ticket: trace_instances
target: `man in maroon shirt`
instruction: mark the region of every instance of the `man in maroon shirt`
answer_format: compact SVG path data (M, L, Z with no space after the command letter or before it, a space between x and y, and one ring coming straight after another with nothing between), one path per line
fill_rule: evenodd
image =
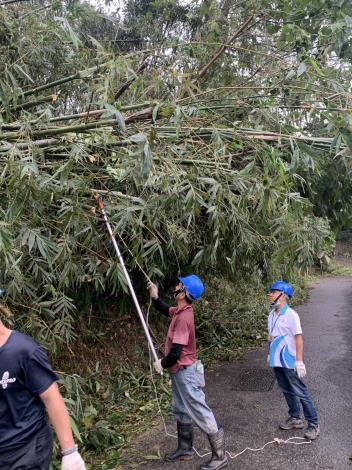
M227 466L227 460L223 429L218 426L212 411L206 403L203 389L205 385L203 364L197 358L194 316L192 302L198 300L204 292L203 282L194 274L184 277L179 277L179 281L173 294L178 306L169 306L159 298L157 286L149 281L148 288L155 308L170 319L165 345L165 357L154 362L154 367L158 373L162 373L163 369L168 369L171 375L173 399L173 412L177 420L178 444L176 451L165 456L167 461L186 460L191 459L193 455L193 421L208 437L212 451L212 456L209 462L201 466L201 470L217 470Z

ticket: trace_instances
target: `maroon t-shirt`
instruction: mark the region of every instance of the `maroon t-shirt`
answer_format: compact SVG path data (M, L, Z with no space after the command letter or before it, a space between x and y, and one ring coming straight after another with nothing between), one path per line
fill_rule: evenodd
M196 349L195 326L193 308L191 304L189 304L183 307L170 307L170 315L171 319L167 334L165 345L165 350L166 356L170 351L173 343L182 344L182 350L181 355L176 364L173 365L170 369L170 373L175 373L179 370L181 366L187 366L192 364L197 360Z

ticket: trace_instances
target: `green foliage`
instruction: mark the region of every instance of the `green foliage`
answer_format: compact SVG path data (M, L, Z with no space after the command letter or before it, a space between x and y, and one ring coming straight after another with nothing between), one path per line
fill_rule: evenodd
M132 309L126 283L101 216L92 199L93 192L101 192L116 236L140 299L145 297L145 281L140 269L167 288L176 274L197 271L206 277L208 297L197 312L201 354L208 365L219 359L232 359L246 349L263 343L267 310L264 288L275 278L287 278L295 284L297 302L304 290L298 274L307 272L321 253L332 253L335 231L350 227L352 218L350 90L351 74L351 3L346 1L300 0L294 2L250 1L235 3L227 0L187 2L176 0L155 1L127 0L121 18L111 2L111 14L76 0L61 2L24 2L0 8L0 285L6 286L6 301L14 312L16 326L38 338L60 359L86 341L93 350L106 342L106 335L91 326L92 316L104 323L121 318ZM84 441L88 458L101 470L116 467L135 427L149 426L157 411L153 381L143 367L111 365L103 367L93 361L84 380L76 374L63 376L76 439ZM166 378L157 385L165 407L170 393ZM144 365L146 348L135 343L134 351ZM157 341L162 343L162 325L154 319ZM238 31L238 38L219 50ZM128 344L132 342L132 330L127 331ZM81 340L82 324L88 331ZM89 360L83 353L84 371ZM112 337L122 339L122 331ZM247 28L239 32L248 18Z
M5 157L5 168L1 182L6 188L1 203L4 223L1 238L2 278L12 303L26 304L29 311L18 319L55 350L74 339L73 323L76 304L83 290L100 295L111 292L120 297L127 288L104 225L92 210L91 192L102 187L111 191L106 203L111 222L131 270L143 267L150 277L171 276L185 269L204 269L206 265L230 274L241 270L253 275L268 276L273 263L277 266L285 265L281 272L292 274L297 267L303 270L309 267L329 236L328 224L313 217L306 211L307 201L289 190L294 186L294 178L279 154L269 153L265 159L258 158L250 168L241 164L237 169L220 156L215 161L212 155L217 152L219 140L211 139L202 153L202 161L209 161L209 166L189 164L181 157L199 151L193 144L169 144L174 132L170 128L167 141L162 139L162 134L155 134L154 141L145 140L135 146L104 154L104 165L90 162L85 152L69 156L65 163L41 163L40 158L31 160L12 159L11 154Z
M312 201L315 207L315 213L319 216L327 217L330 221L335 233L337 233L341 230L346 229L351 229L352 225L352 215L350 210L352 202L352 170L350 150L344 149L337 154L334 158L326 159L322 158L318 160L320 175L312 178L311 189L313 193ZM345 137L338 135L336 141L347 138L347 133Z
M0 48L4 59L0 68L1 129L0 134L0 210L2 218L0 236L1 282L7 286L8 300L18 313L17 322L57 352L75 339L75 323L82 313L76 306L86 304L95 296L102 299L117 296L120 310L129 309L126 284L107 233L90 197L95 190L104 191L107 210L138 291L144 288L139 267L153 278L169 278L182 271L214 269L238 279L249 275L266 281L277 275L292 277L296 271L307 271L321 251L330 251L331 237L328 217L334 229L350 224L348 117L341 119L334 109L349 102L343 91L334 98L351 76L346 66L344 75L326 57L336 49L325 48L320 18L326 5L320 2L319 7L303 2L281 22L288 6L279 9L264 1L259 7L265 15L257 16L250 2L236 10L228 3L206 2L184 5L177 1L143 2L127 1L122 21L77 1L50 5L21 5L1 10ZM207 79L195 80L195 71L202 69L218 46L235 32L249 13L254 13L253 23L207 72ZM148 42L153 51L141 51L142 46L119 42L124 34ZM299 26L305 52L298 53L290 35L296 38ZM341 13L334 8L326 25L333 31ZM348 26L341 26L333 37L347 38ZM78 112L99 110L100 116L80 116ZM319 54L308 55L308 45L314 43ZM320 107L328 108L329 128ZM115 34L116 42L105 42L103 30L110 39ZM280 84L273 81L273 69ZM172 35L180 30L177 42ZM347 4L340 8L347 14Z
M97 362L95 368L84 380L77 376L64 375L63 383L65 387L66 403L69 408L78 440L83 442L86 461L90 463L93 468L106 469L114 467L123 461L122 453L135 429L136 424L141 429L146 429L154 418L159 409L155 397L157 392L160 402L159 406L166 413L169 409L170 390L167 377L162 381L155 382L148 371L137 368L124 367L120 365L107 376L105 370L103 370ZM58 458L54 463L54 468L59 468L60 464ZM100 459L96 456L100 454Z

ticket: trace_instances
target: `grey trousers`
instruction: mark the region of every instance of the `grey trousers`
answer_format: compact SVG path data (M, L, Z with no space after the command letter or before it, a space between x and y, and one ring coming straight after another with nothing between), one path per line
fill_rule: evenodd
M0 452L0 466L1 470L49 470L50 463L52 458L53 444L53 439L52 432L47 423L41 430L37 432L33 438L24 446L3 452Z
M218 426L213 413L205 401L205 396L203 389L205 385L204 378L204 372L198 370L197 366L197 362L188 367L180 370L176 373L171 373L173 400L173 414L177 421L184 424L191 424L193 421L201 430L207 434L215 434L218 430Z

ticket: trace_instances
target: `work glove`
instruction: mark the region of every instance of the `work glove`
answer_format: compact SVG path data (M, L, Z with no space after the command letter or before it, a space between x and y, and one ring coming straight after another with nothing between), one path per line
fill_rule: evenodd
M62 457L61 469L64 470L86 470L86 467L84 462L78 451L76 451L68 455Z
M151 298L153 299L157 299L158 297L158 287L153 282L149 281L147 284L147 288L149 292Z
M306 368L304 363L301 361L296 361L294 367L294 369L297 375L300 379L305 377L307 372L306 373Z
M163 373L163 368L161 364L161 359L156 360L158 361L154 361L153 365L155 370L156 370L156 372L162 375Z
M268 366L270 366L270 354L267 355L267 360L266 361Z

